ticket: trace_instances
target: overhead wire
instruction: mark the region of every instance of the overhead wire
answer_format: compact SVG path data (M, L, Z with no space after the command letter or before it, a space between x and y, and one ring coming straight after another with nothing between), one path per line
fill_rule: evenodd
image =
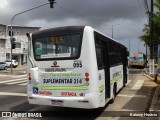
M93 17L85 16L68 8L64 7L61 5L57 4L56 6L60 8L73 14L79 17L79 16L84 18L91 19L95 21L100 21L107 22L111 20L102 19ZM98 29L98 28L102 26L99 24L96 24L92 25L92 26ZM122 22L127 21L129 20L127 19L125 20L118 20L121 22L117 24L122 24ZM104 25L107 26L113 26L111 25ZM140 4L139 2L139 6L140 8ZM139 9L141 10L141 8ZM142 13L143 12L141 12L141 13ZM85 24L84 23L84 25L85 25Z
M147 0L141 0L143 1L143 5L146 11L147 14L149 12L148 1Z
M90 19L97 21L105 21L103 22L110 21L114 21L112 19L110 20L97 18L95 17L85 16L81 14L70 9L62 6L62 5L57 4L56 6L57 6L62 9L71 13L77 16L80 16L84 18L84 17ZM128 19L123 20L125 19L121 20L123 19L119 20L123 22L124 21L128 21Z
M69 9L57 4L56 6L57 6L75 15L87 18L94 20L98 21L96 20L101 21L109 21L105 19L101 19L93 17L85 16L81 14L70 9Z
M139 8L141 12L142 17L145 18L142 11L141 5L139 0L138 0Z
M64 7L61 5L57 4L56 6L60 8L73 14L77 16L79 16L85 18L91 19L97 21L104 21L104 22L109 20L97 18L83 15L77 12L75 12L75 11L68 8ZM138 0L139 10L140 8L141 14L144 18L141 6L140 1ZM92 25L95 27L101 27L98 25ZM128 19L124 20L120 20L122 21L126 21L127 20L128 22ZM108 26L113 26L111 25L105 25ZM122 24L121 22L120 24ZM146 8L147 8L147 7L146 6Z

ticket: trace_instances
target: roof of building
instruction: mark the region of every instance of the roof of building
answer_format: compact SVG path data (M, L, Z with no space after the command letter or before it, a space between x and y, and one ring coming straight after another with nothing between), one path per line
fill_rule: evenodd
M30 26L24 26L16 25L12 25L14 27L19 27L32 28L39 28L40 29L42 27ZM11 27L11 25L9 25L0 23L0 25L5 26Z
M23 27L28 28L41 28L41 27L29 26L22 26L16 25L12 25L12 27L21 27L25 28ZM8 27L11 27L11 25L8 25Z

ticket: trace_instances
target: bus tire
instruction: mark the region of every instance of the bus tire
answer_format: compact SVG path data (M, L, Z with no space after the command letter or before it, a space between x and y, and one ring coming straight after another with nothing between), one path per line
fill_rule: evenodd
M123 83L123 87L126 87L126 83L125 82ZM125 76L124 81L125 81L127 78Z
M123 87L126 87L126 83L123 83Z
M114 101L116 96L116 84L114 84L113 89L113 97L110 101L111 104L115 102Z

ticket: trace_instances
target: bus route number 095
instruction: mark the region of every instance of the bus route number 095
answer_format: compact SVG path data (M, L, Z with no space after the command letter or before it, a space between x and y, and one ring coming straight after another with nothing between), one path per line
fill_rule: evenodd
M73 64L74 69L75 68L82 67L82 65L81 61L75 61Z

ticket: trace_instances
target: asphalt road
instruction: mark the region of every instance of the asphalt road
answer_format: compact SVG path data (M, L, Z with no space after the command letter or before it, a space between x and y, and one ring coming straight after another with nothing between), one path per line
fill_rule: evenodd
M129 74L142 74L144 71L144 69L131 68L129 68Z
M45 120L52 119L58 120L75 119L83 119L110 120L115 120L117 119L122 120L126 120L130 119L137 120L146 119L143 117L122 117L124 116L128 116L134 111L141 111L145 112L145 111L149 110L150 105L152 97L151 94L153 94L154 90L154 85L149 84L150 80L141 74L143 71L143 69L130 69L130 74L128 78L128 82L127 86L120 91L116 97L115 102L112 104L107 104L103 109L88 110L69 108L61 108L49 106L36 105L32 105L28 104L26 94L26 83L25 76L20 76L20 78L17 77L19 76L7 76L12 78L12 81L8 80L2 78L0 81L0 111L24 111L28 112L30 111L39 112L43 111L47 114L54 116L54 118L47 118L43 117L42 119L47 119Z

